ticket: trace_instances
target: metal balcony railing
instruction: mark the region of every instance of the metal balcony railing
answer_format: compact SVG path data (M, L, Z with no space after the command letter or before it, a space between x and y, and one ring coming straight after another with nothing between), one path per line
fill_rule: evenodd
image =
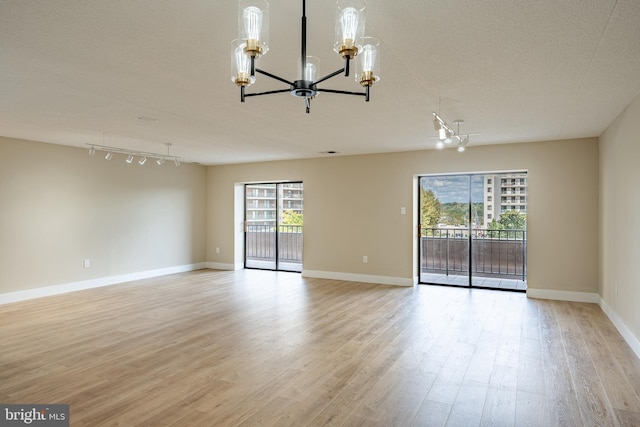
M485 277L518 278L526 281L526 255L527 241L526 230L497 230L458 228L421 228L421 271L449 274L458 272L463 273L469 273L469 247L471 243L471 273Z
M464 273L469 272L469 244L472 244L471 269L472 273L486 277L515 278L526 280L526 257L527 241L526 230L495 230L459 228L421 228L421 271L448 274L457 272ZM246 235L246 258L259 261L273 261L277 258L281 262L302 264L303 226L291 225L280 225L276 234L276 225L260 225L248 224ZM276 255L276 235L278 239L277 246L278 258Z
M247 259L260 260L276 260L276 235L278 239L277 244L278 258L280 262L295 263L302 263L302 236L303 226L293 225L261 225L247 224L245 251Z

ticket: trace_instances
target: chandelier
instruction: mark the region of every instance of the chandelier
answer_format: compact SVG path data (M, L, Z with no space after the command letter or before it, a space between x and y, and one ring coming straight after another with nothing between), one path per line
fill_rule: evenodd
M278 76L256 67L255 61L269 51L268 41L269 3L265 0L240 0L238 14L238 38L232 42L231 59L231 79L240 89L241 102L245 102L247 97L289 92L292 96L304 99L307 113L309 113L311 100L320 92L327 92L348 95L363 96L368 103L370 96L370 88L379 78L380 59L378 50L380 41L371 37L364 37L365 18L363 12L365 5L363 0L351 0L348 4L342 0L337 1L336 33L334 49L344 60L344 67L323 77L317 78L318 61L315 57L307 56L306 49L307 24L306 19L306 1L302 0L301 35L301 51L299 67L299 78L292 81ZM342 73L348 78L350 71L350 61L357 57L355 79L364 88L364 92L355 92L323 88L318 85ZM253 93L246 93L246 88L256 82L256 73L260 74L286 84L289 88Z

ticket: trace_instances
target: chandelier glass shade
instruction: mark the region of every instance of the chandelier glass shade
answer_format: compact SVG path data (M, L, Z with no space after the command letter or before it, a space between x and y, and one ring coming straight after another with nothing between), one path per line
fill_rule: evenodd
M337 7L337 11L335 27L335 37L334 50L344 58L353 59L358 53L361 48L361 41L364 36L365 22L365 17L364 12L365 6L365 2L356 0L348 1L341 0L336 3Z
M375 82L379 80L380 67L379 64L379 42L376 38L370 37L363 38L361 50L359 55L360 59L356 64L356 81L363 86L372 86Z
M231 57L231 71L232 81L238 86L251 86L255 81L255 75L251 75L251 59L244 51L245 44L241 39L232 40Z
M307 26L306 19L306 0L302 0L301 37L301 48L299 78L293 81L283 78L256 67L256 60L268 52L269 3L265 0L240 0L238 12L238 39L232 42L231 55L231 80L241 89L241 102L245 102L247 97L289 92L292 96L305 99L306 113L310 113L310 101L320 92L325 92L349 95L364 96L367 103L370 98L370 87L379 80L380 66L379 40L369 37L364 37L365 21L364 11L365 7L365 0L341 0L337 2L334 49L344 60L344 67L323 77L318 78L319 62L315 57L307 56L306 51ZM364 92L356 92L323 88L318 85L340 74L348 77L350 73L350 61L357 57L355 79L364 88ZM275 90L253 93L247 93L245 89L256 82L256 73L271 78L287 85L286 89Z
M238 28L238 39L245 41L244 50L250 57L256 58L267 53L269 49L268 43L269 31L269 3L265 0L239 0Z

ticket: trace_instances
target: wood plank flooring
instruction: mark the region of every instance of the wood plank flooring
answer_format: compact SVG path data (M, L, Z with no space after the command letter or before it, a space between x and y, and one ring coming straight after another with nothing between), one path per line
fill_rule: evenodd
M243 425L304 426L557 426L640 426L640 362L597 305L526 299L525 294L431 286L408 288L303 278L299 274L244 270L235 272L203 270L0 306L0 403L70 403L71 426L232 426Z

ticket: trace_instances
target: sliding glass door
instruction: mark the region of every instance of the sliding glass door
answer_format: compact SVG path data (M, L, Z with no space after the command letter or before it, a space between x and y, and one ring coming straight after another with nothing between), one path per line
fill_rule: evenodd
M245 267L250 268L291 271L302 271L303 223L303 185L299 182L293 183L278 183L246 184L245 189Z
M459 286L471 286L500 289L526 290L526 246L527 176L526 172L508 173L424 176L419 179L420 263L420 283L426 283Z

